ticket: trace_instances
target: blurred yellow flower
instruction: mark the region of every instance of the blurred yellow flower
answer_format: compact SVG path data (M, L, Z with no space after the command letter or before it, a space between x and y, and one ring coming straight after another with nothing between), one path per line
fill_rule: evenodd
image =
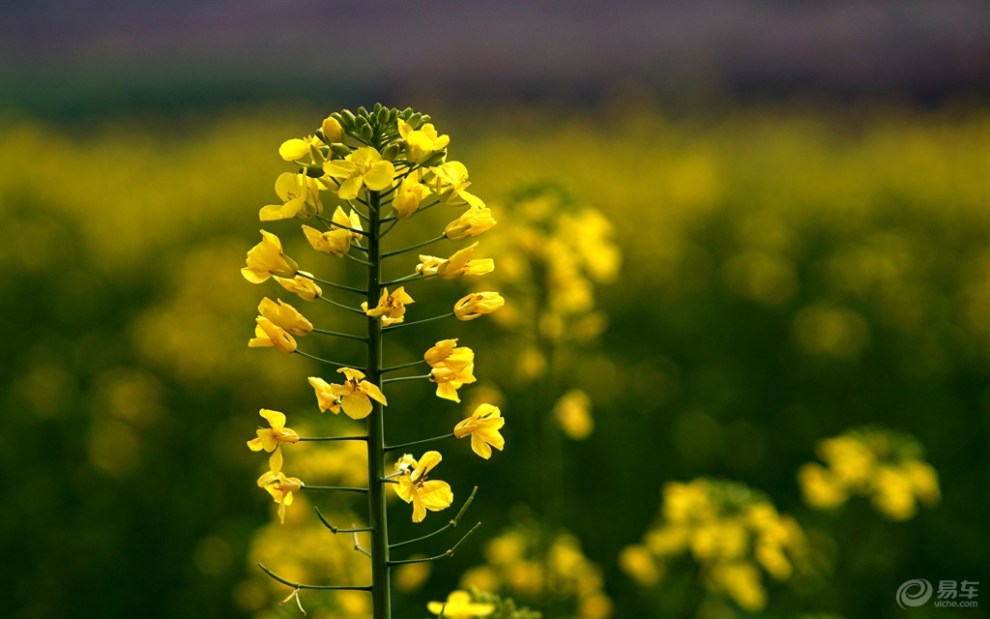
M274 347L287 354L292 353L296 350L297 346L295 339L290 334L267 318L260 316L256 318L255 337L249 340L248 347Z
M594 423L591 413L591 400L587 393L580 389L572 389L564 394L556 403L553 410L559 424L565 435L574 440L584 440L594 431Z
M278 196L283 200L283 204L277 205L265 205L259 212L259 220L264 221L272 221L288 219L295 217L308 218L323 212L322 205L319 195L320 187L317 180L309 177L304 174L285 172L278 176L275 185L275 190Z
M651 586L659 582L661 575L656 562L649 550L641 545L631 545L621 549L618 559L620 568L643 586Z
M430 612L438 616L442 614L445 619L473 619L477 617L484 617L492 614L495 610L495 606L490 603L473 602L470 593L463 591L453 591L448 596L446 602L440 602L432 601L428 603L427 607Z
M311 301L322 295L322 289L311 279L302 275L297 275L292 278L287 278L276 276L271 277L286 290L297 295L304 300Z
M406 305L414 303L412 297L405 292L404 287L400 287L390 294L386 286L383 290L377 306L369 310L367 302L362 302L361 308L368 316L381 318L382 325L386 326L403 322Z
M292 306L280 300L276 303L264 296L258 308L259 313L277 326L294 336L304 336L312 331L314 325Z
M436 480L428 480L427 475L443 459L438 451L427 451L418 461L410 454L405 454L395 463L395 471L402 473L397 484L391 484L395 489L397 495L404 501L413 505L412 521L417 523L423 521L427 511L439 511L447 508L453 503L453 494L447 482Z
M406 142L406 157L410 162L419 163L427 159L435 152L443 149L449 144L450 138L447 134L439 135L432 123L426 123L418 129L414 129L405 120L398 119L398 130L400 135Z
M387 401L384 395L376 385L364 379L366 375L361 371L350 368L342 368L337 371L345 375L346 379L344 385L331 384L330 389L333 396L340 401L340 405L346 415L354 419L362 419L372 412L372 399L386 406ZM321 393L317 387L318 398Z
M288 278L294 277L298 271L298 264L283 253L280 239L275 235L261 229L263 241L248 251L246 260L247 266L241 270L243 276L251 283L262 283L268 280L272 275Z
M300 437L293 429L285 427L286 417L282 412L266 409L261 409L259 414L269 422L269 428L258 428L257 437L247 442L249 449L256 452L263 449L268 452L273 452L282 443L297 443Z
M455 305L453 310L456 317L462 321L469 321L490 313L495 311L503 306L505 302L504 298L497 292L487 291L483 292L472 293L460 299Z
M380 191L391 186L395 171L392 162L383 159L381 155L374 147L360 147L341 160L332 160L324 163L324 170L328 176L341 182L337 188L337 196L343 200L351 200L357 197L359 191L364 187L374 191Z
M471 417L464 419L455 426L454 431L456 438L462 438L471 435L471 448L477 455L485 459L489 459L492 453L492 447L502 451L505 442L499 431L505 425L505 419L501 417L500 409L490 404L485 403L478 406Z
M816 463L806 463L798 470L798 479L805 502L810 506L819 509L832 509L845 503L848 498L848 493L836 477L827 469Z
M476 236L481 234L492 228L497 223L491 215L491 210L485 206L476 207L472 206L459 217L447 225L444 230L444 236L451 240L461 240L472 236Z

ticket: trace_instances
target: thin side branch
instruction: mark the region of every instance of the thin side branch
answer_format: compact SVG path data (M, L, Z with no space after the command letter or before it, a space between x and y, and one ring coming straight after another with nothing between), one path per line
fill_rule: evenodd
M298 271L298 274L315 282L343 290L360 294L365 296L366 290L362 289L318 278L314 275L305 271Z
M337 367L346 367L353 368L354 366L349 364L345 364L321 358L302 351L297 348L294 353L317 361L325 364L330 365Z
M339 224L331 220L317 214L318 219L325 224L331 227L331 229L335 228L339 228L343 229L365 236L369 236L370 232L355 228L344 225ZM354 212L358 212L356 208Z
M388 561L388 565L397 565L406 564L427 562L446 558L453 557L457 548L476 530L481 526L481 522L478 522L456 543L448 550L441 554L430 557L419 559L413 559L393 561Z
M381 369L382 374L403 369L416 366L423 363L427 363L425 359L422 359L415 361L397 365Z
M417 445L455 437L454 433L448 433L446 434L429 438L386 447L384 449L386 452L398 450Z
M442 319L454 316L453 312L450 313L407 323L405 322L383 328L383 332L388 332L397 329L405 327L417 325Z
M297 441L304 442L308 441L317 442L347 441L368 441L368 436L337 436L335 437L299 437Z
M430 374L423 375L419 375L398 377L383 379L382 381L382 385L396 382L412 380L427 379L430 377Z
M327 335L367 342L368 338L364 336L346 333L332 331L315 328L313 328L311 332Z
M412 539L391 544L388 548L392 549L426 540L439 534L451 528L455 528L470 506L475 497L478 487L475 485L469 497L464 504L455 517L444 526L431 533Z
M301 486L303 490L330 491L350 492L361 493L368 493L369 489L365 487L332 486L323 486L307 485L309 484Z
M329 590L347 590L372 591L372 586L352 586L330 585L309 585L291 581L285 578L280 576L262 564L258 563L259 568L274 579L288 586L298 589Z
M353 537L354 549L360 552L370 558L372 557L370 552L362 548L359 541L357 532L356 531L352 533Z
M366 313L363 310L336 302L323 296L317 297L324 301L333 305L351 312L363 315Z
M386 258L398 255L421 248L445 239L446 235L440 235L440 236L403 248L383 253L381 258Z
M338 528L328 521L322 513L319 508L314 506L314 508L321 522L334 534L341 533L345 533L368 532L373 530L373 528L369 527L345 529Z

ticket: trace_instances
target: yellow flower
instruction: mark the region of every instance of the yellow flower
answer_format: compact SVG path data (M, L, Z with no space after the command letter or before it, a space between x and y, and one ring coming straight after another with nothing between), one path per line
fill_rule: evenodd
M332 386L320 377L308 377L309 384L314 388L320 411L325 413L328 409L335 414L339 414L340 410L340 399L333 392Z
M438 135L433 123L426 123L416 131L404 120L398 119L398 129L401 136L406 142L407 158L410 162L417 163L422 162L435 152L443 149L448 145L450 140L448 135Z
M270 221L288 219L295 217L307 218L322 213L322 204L319 197L319 185L316 180L305 175L286 172L278 176L275 185L276 194L284 201L282 205L269 205L262 207L259 213L260 221Z
M475 319L481 316L495 311L504 305L504 298L497 292L486 291L484 292L472 293L465 296L456 303L453 309L455 316L462 321L467 321Z
M915 494L921 502L927 505L932 505L938 502L940 498L940 493L937 472L931 466L924 462L916 460L910 460L903 463L902 468L905 474L910 481Z
M415 170L402 179L393 199L392 206L395 211L396 216L401 219L411 216L419 207L422 201L430 195L430 189L421 183L422 177L420 170Z
M427 475L443 459L438 451L428 451L417 461L410 454L406 454L396 462L395 471L403 473L396 484L392 484L399 498L408 503L412 503L413 509L412 520L417 523L423 521L427 511L439 511L447 508L453 503L453 494L447 482L436 480L428 480Z
M320 144L320 140L314 136L308 136L306 139L294 138L287 140L281 144L278 150L280 156L284 161L291 162L297 161L307 157L312 158L312 149L316 149Z
M387 405L387 401L384 395L377 386L368 381L364 380L365 374L357 370L349 368L342 368L337 371L344 374L347 379L343 385L331 384L330 387L332 395L339 400L344 413L353 419L361 419L371 413L373 407L370 400L373 399L383 405Z
M478 207L472 206L459 217L447 225L444 230L444 235L451 240L460 240L481 234L490 229L497 223L491 215L491 210L485 206Z
M297 275L292 278L285 278L277 276L272 276L275 281L288 291L297 295L304 300L311 301L322 295L322 289L312 280L301 275Z
M464 347L457 348L452 346L456 344L456 340L443 340L427 351L424 357L433 369L430 374L429 380L437 384L436 395L441 398L461 402L456 391L464 385L476 382L476 378L473 374L474 362L474 352L470 348Z
M262 316L256 317L255 337L249 340L248 347L274 347L287 354L292 353L296 350L297 344L293 336L277 325L273 324L271 320Z
M476 454L485 459L489 459L492 453L492 447L502 451L505 442L499 431L504 425L505 419L501 417L499 408L489 404L481 404L470 417L461 421L454 427L454 433L457 438L462 438L471 435L471 448Z
M432 368L449 367L455 371L461 371L470 365L473 366L474 354L470 348L456 346L458 340L454 338L439 341L424 354L424 359Z
M333 214L331 227L330 231L322 231L306 225L302 226L303 231L310 244L316 251L340 257L345 255L349 251L351 243L359 244L362 235L346 228L357 230L362 229L358 214L352 209L349 218L339 205Z
M286 278L293 278L298 271L298 264L283 253L280 239L275 235L261 229L263 241L248 251L246 260L247 266L241 270L243 277L252 283L262 283L272 276L278 276Z
M416 272L425 276L436 275L444 279L453 279L463 275L482 275L494 271L494 259L472 259L473 252L478 243L475 243L456 252L447 259L442 259L434 256L420 255L420 263L416 268Z
M268 452L272 452L282 443L297 443L300 437L294 430L285 427L286 417L282 412L266 409L261 409L259 414L269 422L269 428L258 428L257 437L247 442L249 449L256 452L263 449Z
M866 484L872 475L876 462L876 458L870 448L858 439L848 436L840 436L835 438L825 439L819 443L818 450L822 458L829 466L837 478L846 485L855 486L862 486Z
M428 611L438 616L442 614L445 619L471 619L491 615L495 610L495 606L490 603L473 602L470 593L463 591L453 591L448 596L446 602L430 601L427 606Z
M281 329L294 336L304 336L312 331L314 325L292 306L279 300L277 304L265 296L258 307L259 313Z
M343 200L350 200L356 198L360 190L365 187L373 191L379 191L390 187L395 172L393 164L389 161L383 159L380 153L372 147L362 147L355 150L344 159L328 161L324 165L324 170L332 179L343 179L337 190L338 196Z
M330 142L340 143L342 141L343 133L342 127L338 121L332 117L327 117L322 121L321 128L325 137Z
M482 208L486 205L481 199L465 190L470 184L468 170L461 162L451 161L432 168L434 178L432 182L435 192L443 203L454 206L466 204L474 208Z
M269 462L270 470L261 475L257 481L258 486L263 488L272 496L274 501L279 504L278 511L280 522L284 524L285 509L293 503L293 492L300 491L305 484L299 478L286 476L281 472L282 462L281 450L275 450Z
M383 289L378 305L374 308L369 310L367 302L362 302L361 307L368 316L381 318L382 325L387 326L394 324L404 322L405 306L414 302L411 296L404 291L404 287L399 287L390 295L387 287Z

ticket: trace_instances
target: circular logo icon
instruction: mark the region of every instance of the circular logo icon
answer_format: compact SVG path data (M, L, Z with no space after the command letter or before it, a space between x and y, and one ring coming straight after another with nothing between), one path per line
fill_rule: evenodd
M928 580L921 578L906 581L897 589L896 598L898 603L902 609L917 607L922 606L932 597L933 589L932 585Z

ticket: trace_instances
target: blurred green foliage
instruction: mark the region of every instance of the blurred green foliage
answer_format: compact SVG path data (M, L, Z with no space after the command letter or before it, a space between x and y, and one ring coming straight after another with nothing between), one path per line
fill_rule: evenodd
M596 293L610 324L597 345L581 352L568 381L592 397L596 431L584 442L564 442L563 523L602 570L617 617L652 617L656 607L617 566L619 549L638 541L658 511L663 483L709 476L737 480L768 495L778 508L796 517L821 552L817 575L796 588L770 588L764 617L830 612L849 617L894 617L897 585L912 577L976 579L990 551L985 502L990 421L990 117L985 110L924 112L893 108L817 112L756 108L721 117L669 118L650 106L604 107L588 113L520 106L485 119L430 110L472 172L473 190L498 211L500 199L524 185L551 180L612 220L624 262L617 281ZM323 432L343 422L318 417L305 379L314 369L310 361L247 348L260 292L239 277L246 250L257 241L257 209L273 200L273 181L284 168L275 149L327 112L264 109L173 125L124 118L90 126L59 126L9 118L0 123L0 263L0 306L5 336L1 395L7 441L0 455L9 501L0 514L6 607L16 617L234 617L271 612L291 617L297 609L272 606L287 593L257 587L249 540L274 517L269 497L254 486L259 464L243 443L252 437L259 407L275 406ZM942 501L906 522L890 522L860 503L826 515L803 506L795 475L821 439L873 422L908 433L919 441L940 478ZM515 362L522 345L492 322L463 336L479 350L478 373L504 390L507 448L487 466L472 461L444 473L460 498L481 485L470 517L484 521L479 540L529 513L536 489L517 481L533 479L536 444L512 417L536 416ZM398 385L406 412L388 430L406 438L432 434L459 419L462 411L438 407L429 389ZM413 617L454 588L460 573L482 557L476 539L451 561L435 564L424 588L396 599ZM389 354L400 363L459 329L429 325ZM344 277L341 265L313 262L309 271ZM415 225L440 226L455 215L434 211ZM344 501L328 508L361 514L364 505ZM422 315L449 302L432 291ZM413 536L409 523L397 517L395 538ZM283 530L271 547L294 542ZM286 244L305 253L300 235Z

